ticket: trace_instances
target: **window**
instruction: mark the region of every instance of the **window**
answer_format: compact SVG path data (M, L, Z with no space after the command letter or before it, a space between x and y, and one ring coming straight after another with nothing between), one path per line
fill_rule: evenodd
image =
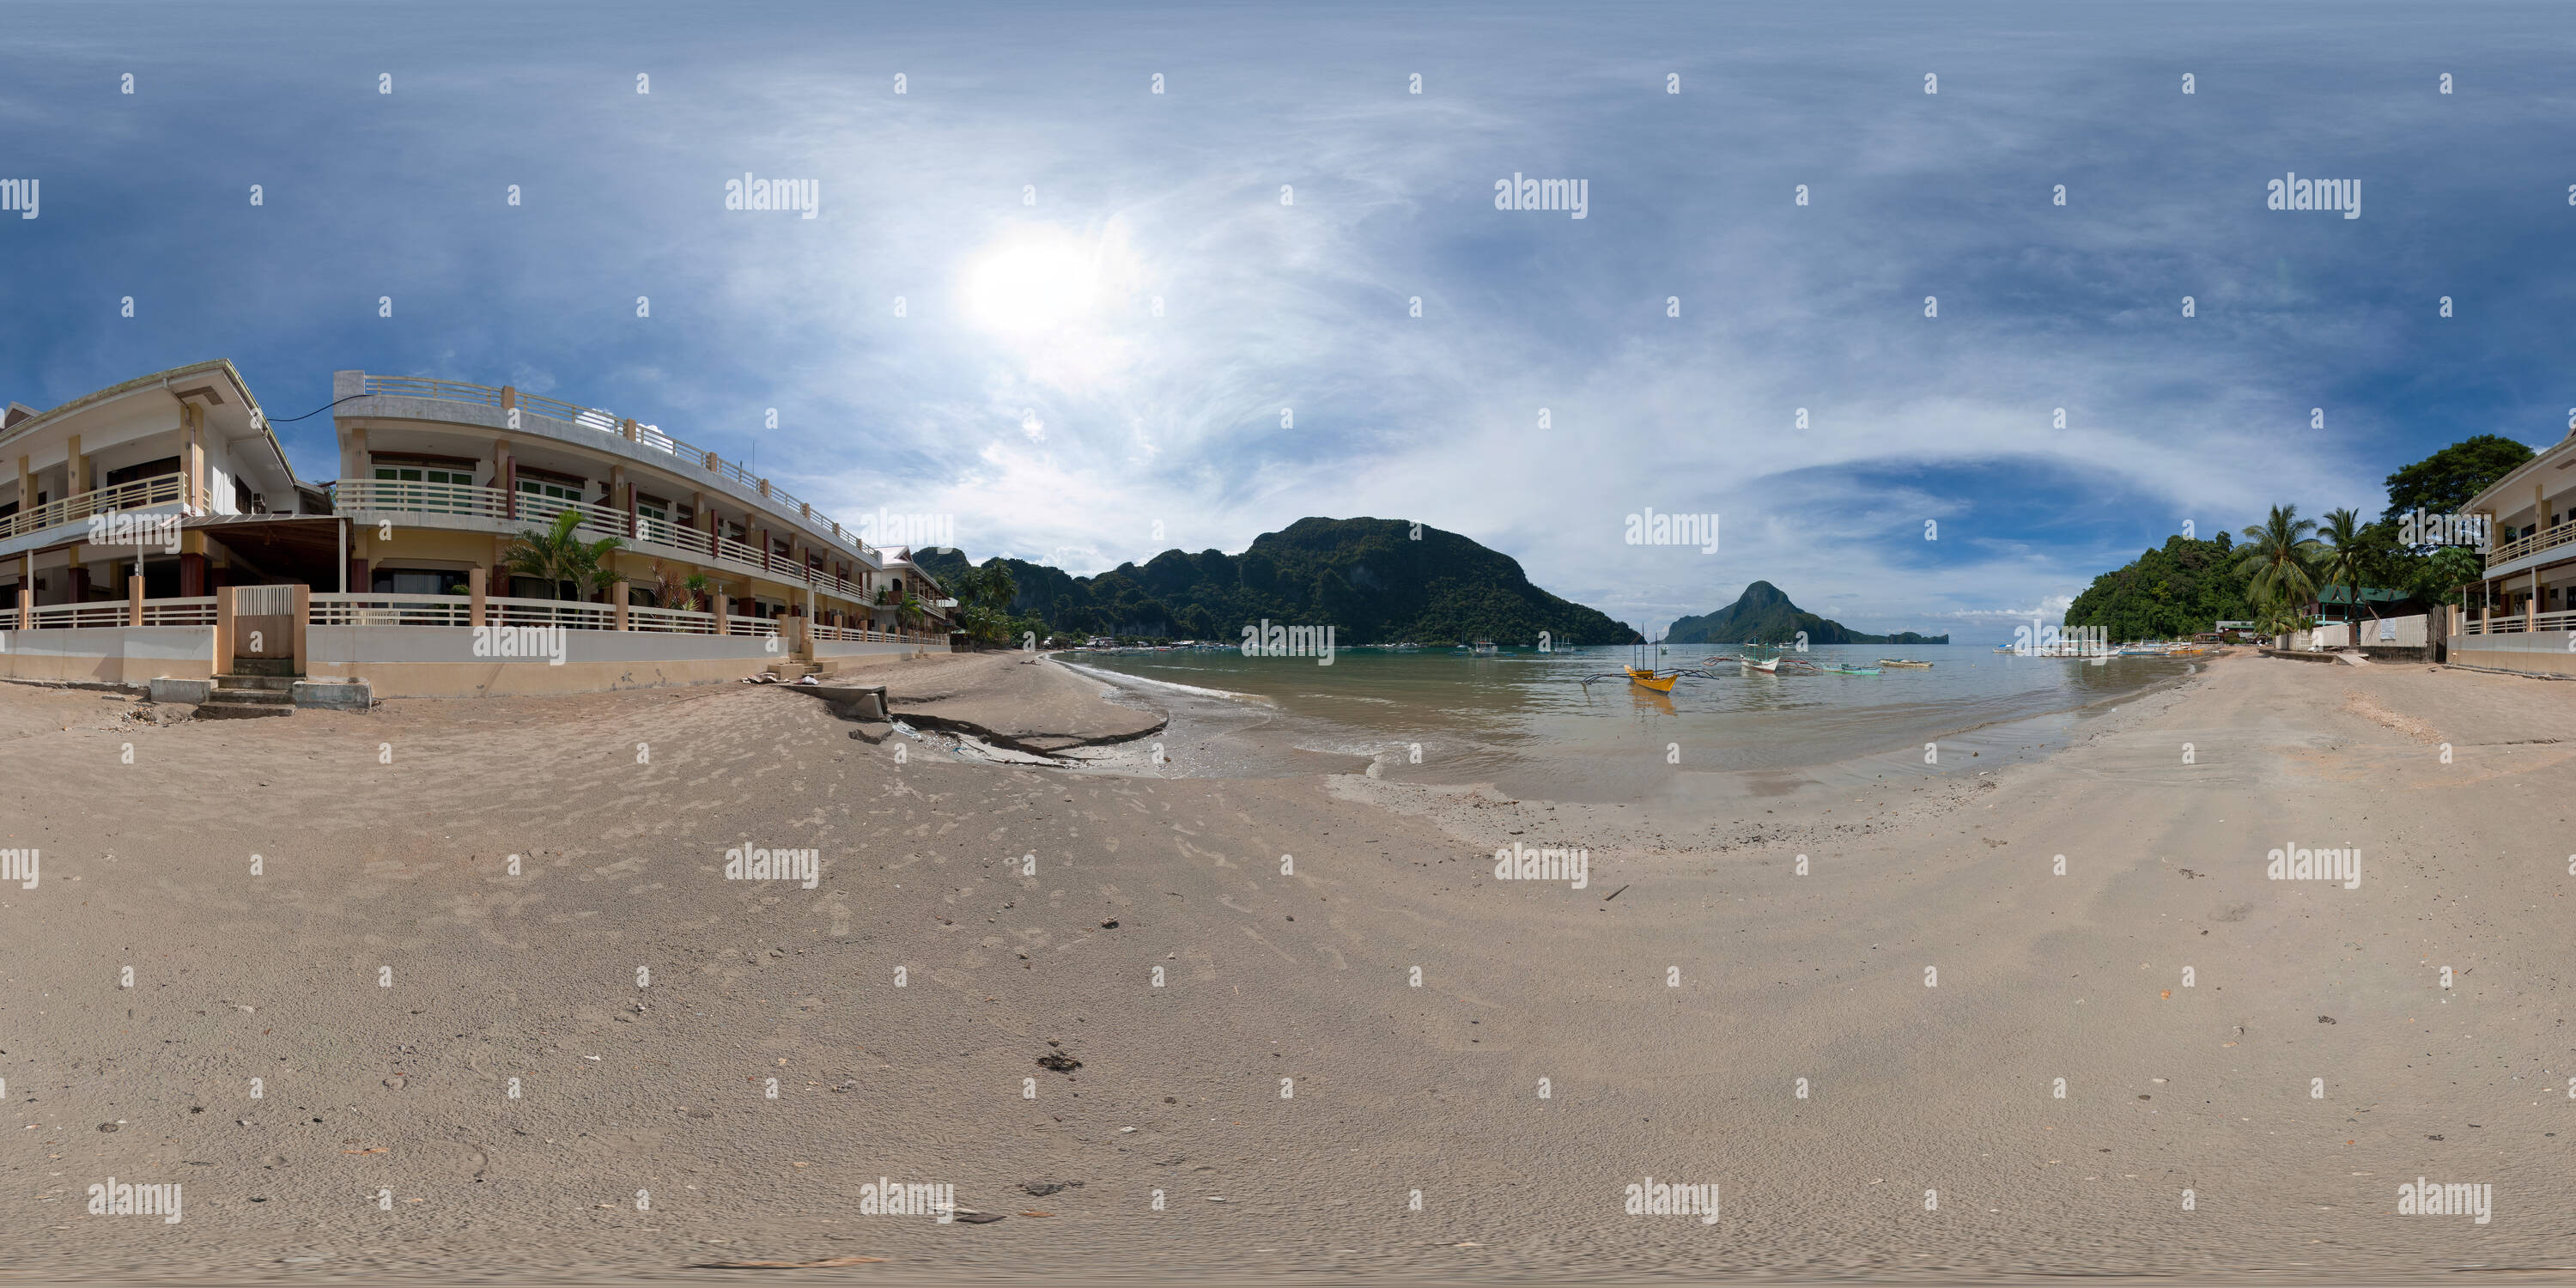
M237 476L232 481L235 513L247 514L253 511L253 494L245 480Z
M468 573L456 570L417 570L393 568L378 568L372 574L372 591L377 594L434 595L467 594L469 584Z
M181 472L181 460L177 455L157 460L111 470L106 475L103 486L111 488L139 480L174 475Z
M668 503L660 499L637 494L636 509L639 539L667 545L675 541L671 533Z
M523 494L538 495L578 502L583 500L583 488L580 483L564 484L546 480L522 477L518 483L518 490Z
M448 488L474 484L471 471L417 466L395 466L379 465L374 468L377 495L392 508L440 512L461 512L467 508L466 499Z

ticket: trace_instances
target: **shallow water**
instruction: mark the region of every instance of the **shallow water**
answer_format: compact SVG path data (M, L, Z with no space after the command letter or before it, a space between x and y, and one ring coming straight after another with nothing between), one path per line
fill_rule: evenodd
M1932 669L1888 669L1877 675L1773 675L1721 664L1711 679L1683 677L1669 696L1651 693L1619 679L1583 685L1583 676L1619 672L1632 653L1621 647L1479 658L1442 652L1343 651L1324 667L1316 659L1250 658L1233 651L1063 655L1067 662L1155 682L1252 695L1269 703L1233 713L1162 690L1229 732L1259 734L1200 772L1263 772L1251 744L1385 758L1390 775L1435 782L1492 782L1561 799L1636 800L1668 793L1677 765L1686 771L1732 773L1797 770L1861 760L1917 759L1925 742L1985 745L1999 726L2064 732L2064 722L2032 719L2114 701L2188 673L2190 659L2113 658L2101 663L1997 654L1984 647L1860 645L1815 647L1803 656L1820 664L1872 665L1880 657L1931 660ZM1719 649L1679 645L1656 661L1664 669L1696 666Z

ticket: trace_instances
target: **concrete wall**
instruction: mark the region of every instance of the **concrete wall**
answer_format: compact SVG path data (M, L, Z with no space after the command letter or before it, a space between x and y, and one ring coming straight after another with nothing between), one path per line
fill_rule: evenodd
M0 677L31 680L119 683L141 686L158 677L201 679L212 675L213 626L148 626L65 629L0 630Z
M793 661L784 641L768 638L586 630L566 630L563 666L544 659L476 657L471 627L315 626L308 628L306 673L314 680L359 679L370 681L375 697L470 697L581 692L718 683L748 678L776 662ZM0 678L144 685L154 678L206 679L213 674L214 626L0 630ZM898 660L918 652L946 652L945 645L817 641L817 659L844 669Z
M2576 632L2562 631L2456 636L2450 638L2449 661L2455 664L2554 674L2576 674L2576 651L2571 651L2571 641L2576 641Z
M945 644L837 641L817 639L813 645L817 662L831 664L843 669L901 660L919 654L949 652Z
M580 692L703 684L743 679L790 657L784 650L771 652L768 639L636 632L566 630L564 664L557 667L544 658L475 657L473 627L317 626L309 628L307 673L313 679L366 679L378 699L404 697L467 697Z

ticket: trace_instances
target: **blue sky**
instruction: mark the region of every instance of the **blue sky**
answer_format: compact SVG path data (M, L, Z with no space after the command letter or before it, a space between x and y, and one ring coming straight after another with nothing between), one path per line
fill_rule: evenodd
M2378 511L2387 472L2474 432L2555 442L2576 406L2572 364L2576 12L2555 5L1457 5L427 6L11 4L0 59L0 177L41 179L40 218L0 217L0 396L43 408L144 372L219 355L236 361L273 418L322 407L336 367L504 384L614 411L740 458L844 519L885 508L955 514L958 545L1093 572L1170 547L1235 549L1306 514L1422 519L1510 552L1542 586L1646 627L1724 605L1756 577L1855 627L1998 634L2175 531L2240 528L2273 501ZM1625 517L1647 509L1721 514L1721 551L1625 545ZM2265 182L2288 173L2361 182L2362 216L2265 209ZM1494 209L1493 182L1515 173L1586 180L1588 215ZM745 174L818 183L818 217L724 209L724 181ZM327 416L280 427L300 473L336 473Z

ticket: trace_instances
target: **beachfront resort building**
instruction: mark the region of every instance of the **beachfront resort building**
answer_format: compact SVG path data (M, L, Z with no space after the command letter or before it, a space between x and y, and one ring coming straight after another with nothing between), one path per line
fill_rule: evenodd
M910 562L906 550L871 547L836 521L740 465L629 418L503 387L342 371L333 378L341 476L331 490L335 512L352 522L351 588L381 595L457 595L481 568L489 594L546 600L556 593L541 580L508 570L503 552L520 531L544 528L565 510L581 514L578 536L617 536L623 545L610 556L630 607L674 608L691 574L704 575L733 615L758 620L804 616L825 627L901 631L906 606L943 630L949 609L934 579ZM616 593L613 586L591 597L600 603Z
M2483 518L2488 535L2483 579L2467 586L2461 611L2451 615L2450 660L2462 664L2547 673L2576 673L2576 479L2565 472L2576 463L2576 431L2496 481L2469 502L2466 513Z
M745 466L628 417L506 387L340 371L333 376L338 479L301 483L240 372L221 359L145 376L43 411L10 403L1 430L0 583L15 618L0 625L0 677L120 681L222 677L246 661L316 679L370 678L379 696L545 691L734 678L791 658L814 668L947 648L954 603L903 548L879 547ZM510 553L570 511L579 541L617 538L601 575L585 584L526 575ZM579 631L583 645L539 675L495 668L488 631L503 626ZM292 629L235 631L233 608Z
M155 373L40 411L12 402L0 416L0 604L78 610L87 605L120 603L136 593L154 601L205 597L218 586L257 583L329 571L337 556L338 529L324 490L298 482L254 398L229 362L217 360Z

